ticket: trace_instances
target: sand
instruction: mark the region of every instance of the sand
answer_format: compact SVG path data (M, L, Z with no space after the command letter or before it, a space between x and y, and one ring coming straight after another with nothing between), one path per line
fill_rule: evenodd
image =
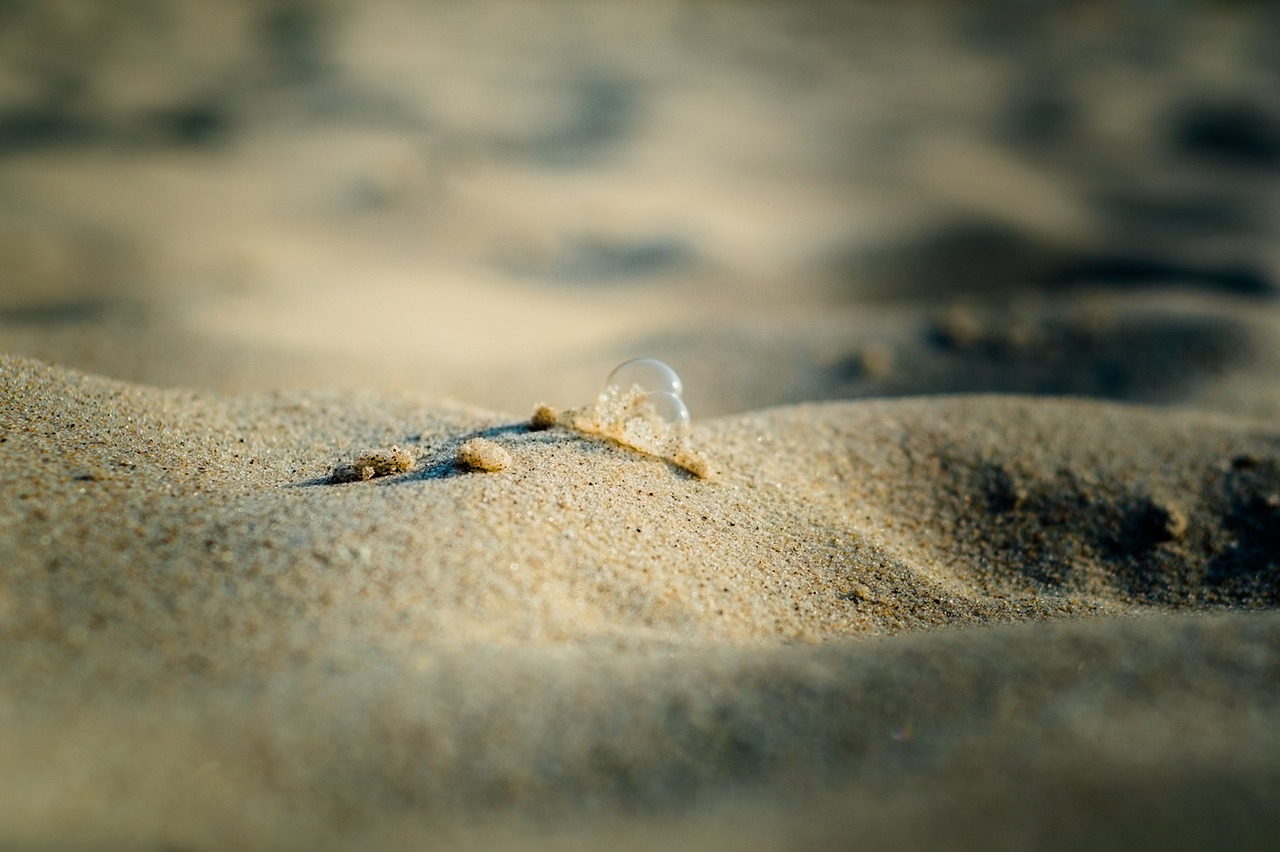
M723 471L706 482L666 462L567 430L532 431L521 419L345 393L231 397L147 389L9 357L2 364L10 421L3 444L5 765L23 782L5 799L14 842L289 845L424 842L447 830L463 845L498 841L466 831L478 822L532 820L502 842L559 845L566 829L588 846L620 830L640 845L696 841L700 833L761 848L828 843L855 827L882 845L934 844L943 830L915 824L934 810L962 844L988 842L991 811L1043 810L997 822L1003 841L1073 845L1052 826L1071 821L1186 840L1175 818L1211 784L1239 787L1182 820L1218 839L1257 840L1274 826L1260 804L1276 792L1280 646L1274 543L1278 437L1256 425L1100 403L985 397L817 404L705 421L693 435ZM330 465L356 448L396 442L415 448L412 471L331 485ZM510 468L486 474L458 464L457 446L481 434L511 454ZM1142 796L1154 814L1096 812L1096 798Z
M28 849L1078 849L1270 848L1280 787L1280 269L1274 201L1280 170L1272 17L1255 7L1196 7L1160 18L1055 7L1044 14L894 11L871 5L491 3L475 9L385 2L188 10L111 29L75 3L0 13L0 74L0 706L0 847ZM582 425L611 367L645 354L678 368L693 421L680 452L641 453Z

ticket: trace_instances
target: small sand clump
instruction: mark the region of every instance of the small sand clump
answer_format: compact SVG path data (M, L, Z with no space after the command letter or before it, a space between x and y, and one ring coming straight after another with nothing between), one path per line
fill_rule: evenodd
M460 464L472 470L487 472L497 472L506 469L512 465L512 459L508 451L493 441L478 437L467 441L460 446L458 451L457 460Z
M367 452L362 454L351 461L334 466L330 473L328 480L332 483L344 483L369 480L375 478L406 472L413 467L413 459L408 451L394 445L389 448Z
M542 431L556 426L560 421L560 413L553 407L544 403L541 403L536 406L533 414L530 420L530 429L533 431Z

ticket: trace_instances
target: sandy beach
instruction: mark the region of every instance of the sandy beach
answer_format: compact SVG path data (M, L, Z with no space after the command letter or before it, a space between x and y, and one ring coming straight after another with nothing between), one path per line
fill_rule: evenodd
M1161 14L1132 8L843 4L381 3L144 4L129 14L74 2L0 9L0 846L16 849L1269 849L1280 824L1280 382L1280 68L1270 54L1280 22L1264 5L1192 4ZM681 455L644 452L583 425L614 366L644 355L678 370L691 419Z

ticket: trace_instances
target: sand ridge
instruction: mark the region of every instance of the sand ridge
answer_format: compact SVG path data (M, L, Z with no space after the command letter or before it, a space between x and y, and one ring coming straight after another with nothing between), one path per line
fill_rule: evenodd
M1277 490L1277 438L1260 427L1091 402L966 398L801 406L704 422L695 435L724 471L716 481L700 481L667 463L567 431L535 432L517 418L417 407L392 399L335 397L315 406L300 396L223 398L157 392L9 358L5 362L6 388L25 405L5 438L5 479L18 498L10 507L15 573L31 577L86 558L96 569L74 578L83 598L62 598L63 619L117 630L121 611L96 612L101 588L125 583L131 605L159 610L198 600L209 633L225 618L252 632L253 607L238 608L235 595L267 580L279 605L340 612L354 626L370 601L391 607L380 627L413 642L467 634L508 641L663 643L831 639L941 625L1019 620L1150 607L1274 606L1277 568L1267 544ZM336 485L324 479L334 461L378 441L407 443L417 456L413 469L379 479ZM511 456L511 468L491 476L469 474L455 464L456 447L482 433ZM162 534L146 528L149 516L167 517Z
M1147 795L1149 766L1158 764L1173 802L1196 796L1207 766L1230 765L1244 797L1205 805L1221 821L1275 788L1276 635L1275 608L1274 518L1280 449L1275 431L1249 421L1080 400L971 397L808 404L695 422L693 436L721 471L703 481L670 463L564 429L533 431L525 418L367 393L214 395L147 388L6 355L0 365L7 410L0 450L0 553L0 712L8 722L0 756L29 780L5 805L25 815L10 840L56 836L78 848L222 837L253 846L394 845L450 836L459 847L589 844L620 830L639 844L694 843L702 831L764 849L808 836L817 846L856 826L885 847L934 842L931 829L904 829L891 814L933 808L975 844L987 822L962 817L1033 795L1082 809L1096 796ZM334 461L393 442L410 449L410 470L336 485L328 476ZM457 463L459 447L481 436L510 454L506 469L473 473ZM324 815L299 831L297 813L318 808ZM1025 826L1012 835L1048 842L1040 828Z

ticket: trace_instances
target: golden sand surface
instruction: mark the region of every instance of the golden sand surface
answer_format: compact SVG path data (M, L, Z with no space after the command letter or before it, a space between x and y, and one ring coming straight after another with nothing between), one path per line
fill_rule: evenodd
M109 3L0 3L0 849L1267 849L1274 847L1280 789L1280 189L1280 21L1266 4L874 3L315 0ZM610 369L638 355L666 360L684 379L680 400L641 423L623 393L599 395Z
M8 405L0 477L4 485L3 676L7 823L14 841L202 846L211 837L252 846L424 842L445 830L461 845L498 842L473 823L508 825L503 844L593 842L620 830L640 845L695 841L700 832L774 849L806 837L817 848L866 819L878 845L936 842L935 829L903 828L881 810L884 800L907 813L1053 805L1054 821L1109 795L1161 796L1161 815L1199 801L1205 779L1227 774L1245 795L1205 804L1222 829L1261 830L1251 807L1275 790L1280 657L1273 550L1280 457L1275 433L1229 420L1090 402L991 397L815 404L701 422L694 435L723 472L708 482L669 463L567 430L532 431L521 418L350 393L237 396L148 389L6 356L1 374ZM335 485L330 465L360 448L396 443L414 448L410 471ZM510 453L508 469L483 474L458 463L458 446L479 435ZM1013 838L1045 840L1039 822L1009 826Z

